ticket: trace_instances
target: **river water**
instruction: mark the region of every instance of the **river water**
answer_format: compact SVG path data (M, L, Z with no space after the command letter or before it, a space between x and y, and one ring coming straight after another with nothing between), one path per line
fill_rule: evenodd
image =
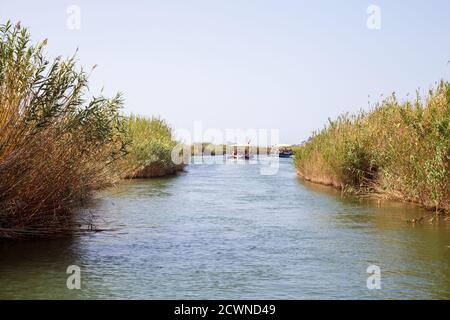
M450 299L450 227L446 222L411 224L406 220L423 216L425 212L413 205L343 197L334 189L302 182L296 176L291 159L281 159L279 170L276 175L261 175L260 165L238 162L225 165L202 164L192 165L176 177L128 182L98 196L88 211L95 215L97 226L112 230L52 240L0 243L0 298L104 299L108 298L157 299L364 299ZM68 265L80 266L81 273L81 290L68 290L66 284ZM369 290L367 286L367 268L372 265L379 266L381 288Z

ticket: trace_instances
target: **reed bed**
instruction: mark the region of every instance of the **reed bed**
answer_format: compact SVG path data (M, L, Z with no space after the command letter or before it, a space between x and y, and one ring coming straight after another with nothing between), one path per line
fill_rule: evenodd
M306 142L295 150L295 164L299 175L307 180L337 187L347 192L359 194L378 194L388 198L419 203L429 209L446 212L450 211L450 86L448 82L442 81L430 90L424 100L418 93L414 100L399 102L394 94L375 106L373 110L353 115L343 115L328 124L325 128L315 134Z
M207 142L202 143L194 143L189 146L191 156L201 156L205 155L207 156L226 155L231 153L232 147L231 145L223 144L215 144ZM267 146L251 146L251 154L264 155L270 154L271 148Z
M109 99L101 95L89 97L88 74L76 66L76 56L67 59L57 58L49 61L43 53L47 40L31 45L29 32L18 24L14 26L10 22L0 26L0 238L14 238L83 232L93 230L90 217L85 221L79 216L74 220L73 210L87 202L94 191L111 186L122 178L145 178L172 174L183 168L172 163L171 152L177 143L172 137L172 128L161 118L147 118L133 115L128 117L122 116L123 99L121 93Z
M124 177L129 179L138 178L146 178L159 177L173 174L183 169L183 165L176 165L172 160L172 151L178 143L173 139L172 129L165 120L156 117L148 118L141 116L132 115L125 120L126 131L130 142L127 149L128 154L121 162L121 172L124 172Z
M77 69L75 56L67 59L57 58L51 61L43 55L47 40L31 45L29 32L18 24L14 26L9 22L0 26L0 237L17 237L22 234L27 236L72 230L74 224L72 220L71 210L87 199L93 191L112 184L118 177L112 165L126 153L125 128L123 119L119 112L124 101L119 93L113 99L100 96L87 98L88 88L88 75L81 69Z
M189 146L191 152L191 156L197 156L208 155L212 156L219 155L226 155L227 153L227 148L229 149L228 145L222 144L214 144L206 142L207 143L194 143Z

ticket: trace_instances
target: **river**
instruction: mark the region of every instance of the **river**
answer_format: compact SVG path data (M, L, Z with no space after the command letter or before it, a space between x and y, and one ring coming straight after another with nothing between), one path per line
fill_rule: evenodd
M127 182L98 196L87 210L95 216L96 225L112 230L58 239L0 243L0 299L32 298L49 299L265 299L450 299L450 226L445 223L409 224L406 220L423 216L426 212L411 204L343 197L334 189L303 182L297 178L291 159L281 159L279 170L276 175L260 175L260 165L246 163L189 165L185 171L175 177ZM81 271L81 290L69 290L66 286L66 270L69 265L79 266ZM367 286L367 268L372 265L379 266L381 288L369 290Z

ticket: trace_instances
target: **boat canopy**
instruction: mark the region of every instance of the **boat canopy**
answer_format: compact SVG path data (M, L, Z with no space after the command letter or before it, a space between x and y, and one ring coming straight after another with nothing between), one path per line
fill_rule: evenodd
M242 147L253 147L251 145L247 144L234 144L230 146L233 147L239 147L237 148Z
M285 148L290 147L293 145L287 144L276 144L275 147L282 147Z

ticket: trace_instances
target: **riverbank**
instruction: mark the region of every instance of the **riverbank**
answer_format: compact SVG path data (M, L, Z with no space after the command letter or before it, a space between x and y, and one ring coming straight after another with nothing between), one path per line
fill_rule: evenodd
M216 144L205 142L207 143L194 143L189 146L191 156L199 156L203 155L207 156L224 155L230 154L232 149L233 148L231 144ZM270 154L272 148L265 146L250 146L249 149L251 154L260 155L265 155Z
M354 194L378 194L391 199L419 203L427 209L449 213L450 209L450 84L442 81L434 90L430 90L425 100L418 96L414 101L399 102L394 95L379 103L373 110L355 115L344 115L329 123L324 129L316 133L306 142L295 150L295 165L299 176L308 181L332 186Z
M122 167L123 178L128 179L136 179L162 177L168 175L173 175L184 168L183 164L177 165L172 160L172 151L178 143L173 139L172 129L166 121L156 117L148 118L140 116L132 115L125 119L125 125L128 139L131 141L127 149L127 154L123 159L119 166Z
M42 236L72 232L79 229L73 218L74 211L88 201L95 192L118 183L122 179L128 177L155 177L174 173L181 168L171 162L171 150L176 143L173 139L171 129L166 122L158 118L149 119L144 117L124 116L121 111L124 103L122 95L118 94L111 98L100 96L89 97L89 76L76 63L76 57L47 59L44 50L47 40L32 44L28 30L9 22L0 26L0 143L0 238L12 238Z

